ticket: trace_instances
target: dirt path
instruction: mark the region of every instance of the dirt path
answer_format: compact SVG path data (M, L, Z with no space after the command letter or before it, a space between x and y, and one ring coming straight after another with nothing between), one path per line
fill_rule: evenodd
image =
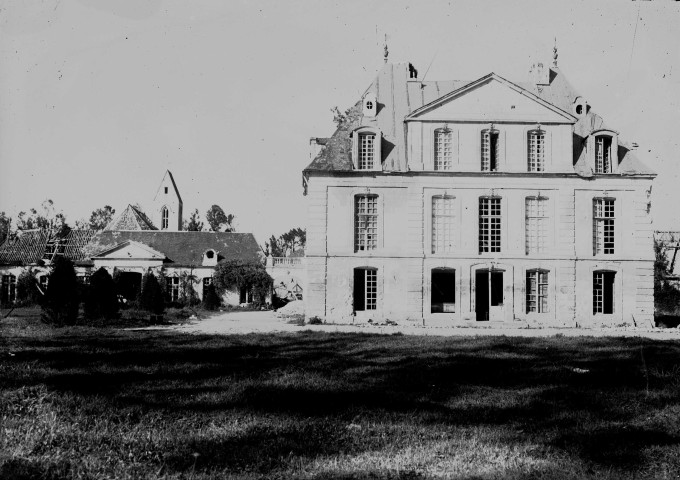
M354 332L384 334L392 334L399 333L411 335L448 336L492 336L497 335L527 337L548 337L553 335L607 337L640 337L658 340L680 340L680 329L610 329L554 328L531 329L519 328L510 329L449 327L419 327L415 326L329 325L307 325L301 326L287 323L269 310L259 312L231 312L220 314L204 320L198 320L186 325L167 327L151 327L155 329L166 329L187 333L218 334L228 335L235 334L313 331L328 332Z

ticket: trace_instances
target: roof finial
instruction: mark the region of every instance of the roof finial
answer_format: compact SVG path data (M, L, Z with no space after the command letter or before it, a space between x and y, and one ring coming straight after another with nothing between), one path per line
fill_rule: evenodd
M387 43L387 34L385 34L384 53L384 62L387 63L388 61L388 57L389 53Z
M553 50L553 67L557 68L558 64L557 65L558 53L557 49L556 36Z

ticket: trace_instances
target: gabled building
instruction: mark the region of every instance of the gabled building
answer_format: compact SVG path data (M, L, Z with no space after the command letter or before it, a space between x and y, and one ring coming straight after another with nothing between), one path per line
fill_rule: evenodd
M631 146L591 108L590 103L570 85L555 63L552 67L533 65L529 82L515 83L493 73L472 81L421 81L411 63L386 63L360 100L349 109L330 138L312 138L312 161L303 172L303 185L308 198L306 315L330 322L350 322L387 319L429 324L470 325L487 322L503 325L592 325L649 324L653 317L653 257L650 200L654 172L641 163Z

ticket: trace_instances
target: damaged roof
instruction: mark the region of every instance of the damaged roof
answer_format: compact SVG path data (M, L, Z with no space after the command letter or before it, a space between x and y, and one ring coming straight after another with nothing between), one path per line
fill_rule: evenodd
M201 265L204 253L208 250L215 250L218 255L218 260L231 260L260 261L260 247L251 233L181 231L177 232L159 231L150 231L103 231L96 234L90 242L87 248L88 257L92 257L112 249L125 242L135 242L143 244L165 255L165 263L171 266L182 266Z
M11 236L0 247L0 265L35 265L44 258L49 249L50 255L56 254L67 258L77 263L86 258L85 249L95 232L91 230L70 230L64 237L45 229L37 229L35 230L20 231L15 235Z
M353 171L351 133L359 127L370 126L377 128L382 132L382 164L385 171L407 171L406 134L404 119L415 111L462 88L480 81L490 75L475 80L425 81L409 80L409 63L386 63L362 97L370 93L375 95L378 107L376 117L364 117L361 99L347 111L344 120L338 123L338 127L331 137L316 142L322 148L304 171ZM548 85L523 82L511 82L516 86L570 115L575 101L580 95L557 67L549 67ZM585 176L593 175L586 165L584 143L587 136L598 130L611 129L598 114L588 108L587 113L577 120L574 126L574 167L576 172ZM629 145L619 137L619 172L623 174L655 174L652 170L645 166L635 155Z

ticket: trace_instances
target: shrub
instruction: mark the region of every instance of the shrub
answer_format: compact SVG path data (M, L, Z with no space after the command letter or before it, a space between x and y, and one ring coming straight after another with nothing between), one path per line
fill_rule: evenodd
M16 301L19 306L29 306L37 304L41 301L42 296L38 288L38 283L35 274L31 268L23 270L17 279L16 290Z
M63 257L56 257L52 264L49 283L42 302L42 313L41 318L43 322L57 326L74 325L77 320L79 306L78 289L78 284L73 264L70 260Z
M118 311L118 302L116 286L113 279L106 269L102 267L93 274L90 278L90 285L84 301L84 309L85 317L89 319L96 319L103 318L109 320L117 317Z
M309 317L308 324L313 325L318 325L323 324L323 322L320 317L316 316L314 316L310 318Z
M142 279L142 286L140 296L139 307L147 312L158 315L162 314L165 306L164 303L163 293L158 281L152 272L147 272Z
M211 310L213 311L218 309L221 303L220 299L216 291L215 286L211 284L206 288L206 292L203 299L203 307L207 310Z

